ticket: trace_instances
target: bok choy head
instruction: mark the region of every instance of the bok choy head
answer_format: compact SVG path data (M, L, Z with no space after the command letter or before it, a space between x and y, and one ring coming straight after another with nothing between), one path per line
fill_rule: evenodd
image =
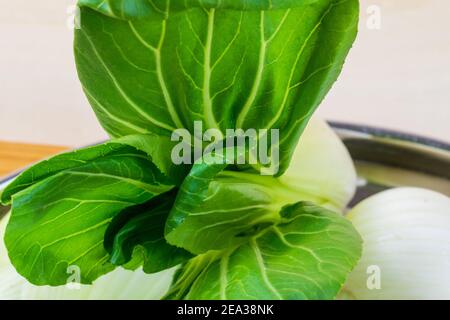
M2 192L0 200L13 206L5 237L9 257L15 269L33 285L65 285L70 271L81 284L89 284L118 267L155 273L181 265L166 298L213 299L330 299L335 297L361 254L361 240L355 229L340 213L354 192L355 172L345 148L325 125L314 131L313 137L319 140L302 148L298 141L311 116L338 76L356 34L359 7L357 0L256 0L118 1L79 0L80 24L75 33L75 51L78 73L84 90L100 122L113 139L105 143L54 157L29 168ZM207 162L197 158L195 163L176 163L170 153L178 145L173 142L173 133L180 128L195 138L184 146L190 151L201 138L194 129L199 122L205 130L215 130L214 141L228 140L230 130L279 130L279 139L270 140L268 155L279 154L279 172L263 177L247 166L240 166L224 157L221 162ZM250 149L230 146L226 152L248 155ZM335 163L343 163L342 175L331 172ZM319 168L317 175L310 173L315 164ZM208 150L206 158L216 156L215 152Z

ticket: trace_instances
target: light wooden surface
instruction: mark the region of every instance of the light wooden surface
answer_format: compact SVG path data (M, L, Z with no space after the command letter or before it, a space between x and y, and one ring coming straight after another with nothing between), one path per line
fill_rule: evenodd
M4 177L40 160L44 159L52 155L59 153L68 149L68 147L47 145L41 145L0 141L0 178Z

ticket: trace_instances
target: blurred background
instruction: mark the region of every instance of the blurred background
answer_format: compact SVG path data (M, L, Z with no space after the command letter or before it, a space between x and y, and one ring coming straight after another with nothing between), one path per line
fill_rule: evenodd
M326 119L383 127L426 136L450 143L450 0L361 0L361 16L359 36L348 58L343 74L319 109L319 113ZM0 140L72 147L86 145L106 138L83 94L77 79L73 58L72 47L73 33L70 26L76 0L0 0L0 37L1 41L0 60Z

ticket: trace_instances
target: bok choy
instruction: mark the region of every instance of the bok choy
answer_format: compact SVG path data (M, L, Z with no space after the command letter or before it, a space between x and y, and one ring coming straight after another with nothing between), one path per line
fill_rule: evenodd
M322 120L314 119L309 124L296 149L292 161L292 177L287 172L283 177L296 181L298 200L325 199L324 205L339 212L334 204L341 208L345 207L349 199L353 196L356 185L355 181L356 173L349 155L343 144L332 130ZM32 299L155 299L163 297L167 293L174 270L170 269L153 275L145 275L140 267L134 272L119 268L95 281L90 286L82 285L79 291L67 286L54 287L44 286L34 286L16 273L6 253L6 249L2 246L0 250L0 299L16 299L21 298ZM312 167L323 174L315 177L310 176L310 171ZM0 234L3 237L8 219L3 219ZM312 298L316 289L310 287L305 294ZM120 257L122 250L118 246L115 258ZM326 239L321 238L316 245L321 246ZM358 238L348 245L353 246L359 242ZM341 197L340 192L346 192L346 198ZM328 190L335 190L335 194L330 194ZM307 234L308 231L303 228L298 228ZM286 255L286 261L294 259ZM315 223L308 227L309 229L314 228ZM69 274L65 273L63 277L68 278ZM30 244L35 240L29 239ZM350 242L350 238L343 240ZM191 263L198 263L198 259ZM339 221L337 217L330 215ZM320 178L328 176L327 179ZM339 174L334 174L337 170ZM243 295L239 298L247 297ZM164 258L158 260L164 261Z
M84 91L100 122L111 137L109 142L53 157L28 169L3 191L0 201L13 206L4 237L10 260L17 272L32 284L40 286L61 286L68 282L68 272L75 272L81 284L90 284L118 267L153 274L179 266L166 299L333 299L361 255L361 239L351 223L341 215L354 191L356 176L347 151L322 123L305 141L304 148L298 142L312 115L337 78L356 35L359 9L358 0L152 0L79 0L81 24L75 33L75 55L79 77ZM174 161L174 149L195 151L192 163ZM268 164L260 155L267 155L278 170L267 173ZM178 139L180 130L185 135L193 135L193 140ZM198 122L206 130L205 134L196 132ZM334 169L337 163L343 164L340 173ZM208 148L222 143L223 148Z

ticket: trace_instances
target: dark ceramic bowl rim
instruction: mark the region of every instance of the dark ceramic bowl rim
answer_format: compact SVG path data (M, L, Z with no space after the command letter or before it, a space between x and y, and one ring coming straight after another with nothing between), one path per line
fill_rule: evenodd
M436 139L430 138L423 136L390 129L386 129L378 127L363 125L347 123L348 122L328 121L332 128L335 129L347 130L359 133L366 134L376 137L381 138L388 138L407 142L411 142L422 145L432 147L446 151L450 151L450 144Z
M381 128L379 127L343 122L333 121L327 121L333 129L343 130L347 130L356 133L365 134L380 138L388 138L397 140L401 141L410 142L421 145L431 147L445 151L450 151L450 143L448 143L434 139L418 135L395 130ZM4 178L0 180L0 184L3 184L13 179L19 175L23 171L21 170Z

